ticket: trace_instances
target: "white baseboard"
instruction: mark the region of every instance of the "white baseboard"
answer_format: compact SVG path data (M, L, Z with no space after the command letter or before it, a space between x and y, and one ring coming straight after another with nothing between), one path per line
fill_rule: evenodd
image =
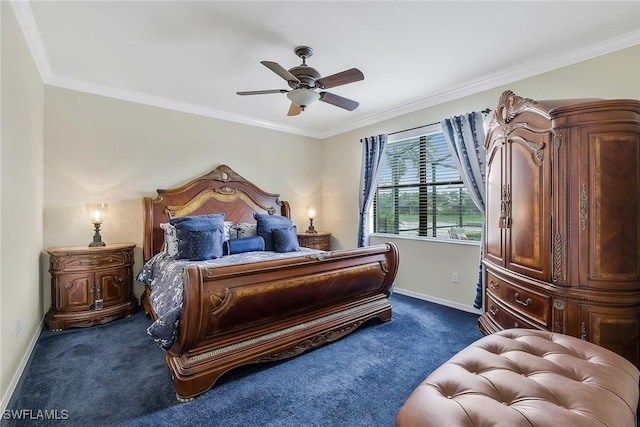
M480 315L484 312L480 309L477 309L472 306L465 305L455 302L438 298L395 287L393 292L404 295L427 301L442 305L463 311Z
M30 342L26 352L21 361L18 367L7 390L0 403L0 413L4 413L23 373L36 344L44 325L44 319L42 319L39 324Z

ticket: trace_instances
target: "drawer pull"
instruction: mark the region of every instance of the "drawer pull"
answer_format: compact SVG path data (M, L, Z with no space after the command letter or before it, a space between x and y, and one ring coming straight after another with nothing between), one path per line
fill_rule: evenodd
M527 298L525 301L520 300L520 295L517 293L515 293L515 301L520 304L526 307L527 306L529 306L532 302L531 298Z
M490 288L494 290L500 289L499 288L499 284L492 281L491 281L489 285Z
M491 307L489 307L488 311L494 316L496 316L498 312L498 309L493 307L492 305Z
M514 328L519 328L520 327L518 322L515 322L514 324Z

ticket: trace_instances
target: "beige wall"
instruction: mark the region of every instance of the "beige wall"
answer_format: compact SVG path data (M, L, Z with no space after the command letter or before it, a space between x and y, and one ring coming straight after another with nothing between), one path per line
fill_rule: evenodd
M12 10L8 2L0 2L1 18L1 77L0 92L1 96L0 195L0 394L3 410L24 364L24 358L38 333L42 318L42 288L39 263L43 242L42 210L43 206L43 85ZM16 325L17 320L20 324L19 334Z
M204 174L221 164L226 164L250 181L257 183L266 191L277 192L291 204L292 218L299 228L307 227L306 206L310 204L321 205L321 162L316 161L322 154L322 141L315 139L98 96L55 87L45 87L45 128L44 241L45 247L65 245L87 245L92 239L93 229L85 213L85 202L102 200L110 205L102 227L103 240L108 243L129 241L137 244L135 274L141 268L142 250L142 196L155 196L156 189L175 187ZM44 311L50 305L50 289L46 287ZM143 288L136 285L135 293L139 295ZM48 273L43 271L44 281L48 282Z
M324 225L333 233L333 242L340 247L350 247L355 245L357 240L357 207L361 150L360 139L367 136L398 131L440 121L446 117L484 108L495 108L498 99L503 90L510 89L522 96L534 99L583 98L588 97L640 99L640 44L632 47L587 61L489 90L329 138L324 142L323 205L341 207L326 214ZM477 273L474 267L479 257L479 247L443 242L392 239L398 244L402 267L396 281L396 289L418 296L472 311ZM453 271L459 273L460 283L454 285L451 281ZM387 239L375 236L370 242L378 243Z

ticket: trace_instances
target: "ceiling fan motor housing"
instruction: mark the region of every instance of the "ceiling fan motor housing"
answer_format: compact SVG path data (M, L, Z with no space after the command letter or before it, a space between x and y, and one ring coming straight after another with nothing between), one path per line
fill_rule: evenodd
M321 76L319 72L313 68L309 66L305 65L299 65L288 70L291 74L295 76L301 82L289 81L288 83L290 87L294 89L300 87L312 88L312 89L317 87L316 82Z
M302 64L287 70L299 80L301 83L289 81L288 83L290 87L294 89L302 87L313 89L317 87L316 81L321 77L321 74L316 70L306 64L306 59L313 55L313 49L308 46L299 46L294 49L295 54L302 59Z

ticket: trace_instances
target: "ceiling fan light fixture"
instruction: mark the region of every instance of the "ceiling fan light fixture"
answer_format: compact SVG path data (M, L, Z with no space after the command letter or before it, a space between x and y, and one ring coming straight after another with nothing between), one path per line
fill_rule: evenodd
M311 89L305 88L297 88L287 93L287 97L291 100L291 102L303 109L320 99L320 94Z
M358 102L324 91L316 92L315 89L326 89L344 85L365 79L363 73L354 67L322 78L317 70L307 65L306 61L313 53L313 49L307 46L298 46L293 52L302 59L302 64L291 68L287 70L275 61L259 61L263 65L286 81L291 90L281 89L246 91L237 92L238 95L258 95L265 94L286 93L288 98L291 102L287 116L297 116L314 102L320 101L351 111L355 110L358 106Z

